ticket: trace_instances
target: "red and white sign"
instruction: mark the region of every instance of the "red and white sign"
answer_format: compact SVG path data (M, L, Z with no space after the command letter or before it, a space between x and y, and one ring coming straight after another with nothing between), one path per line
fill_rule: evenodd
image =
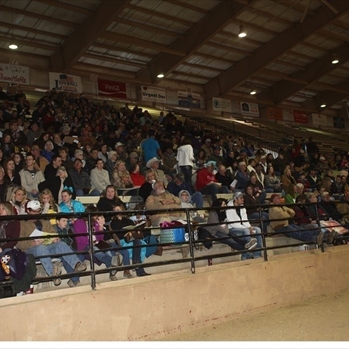
M120 98L127 99L126 83L123 83L113 81L105 80L98 79L98 94L104 96Z

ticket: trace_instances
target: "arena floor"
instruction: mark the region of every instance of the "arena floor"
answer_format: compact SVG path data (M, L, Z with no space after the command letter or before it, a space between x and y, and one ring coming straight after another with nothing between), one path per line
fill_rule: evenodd
M164 340L169 341L349 341L349 289L345 292L329 296L325 294L321 296L312 298L308 301L258 314L242 316L235 320L188 333L166 337Z

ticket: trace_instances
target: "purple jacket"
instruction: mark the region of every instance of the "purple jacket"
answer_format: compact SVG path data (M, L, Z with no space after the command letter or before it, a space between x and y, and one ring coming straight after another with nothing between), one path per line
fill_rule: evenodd
M84 235L80 235L80 234L88 232L87 221L81 218L78 218L74 223L74 234L76 234L75 238L77 249L78 251L82 251L86 250L89 246L89 238L88 234ZM96 237L96 240L99 241L103 240L104 236L104 232L98 233L99 226L97 222L95 222L93 226L93 232Z

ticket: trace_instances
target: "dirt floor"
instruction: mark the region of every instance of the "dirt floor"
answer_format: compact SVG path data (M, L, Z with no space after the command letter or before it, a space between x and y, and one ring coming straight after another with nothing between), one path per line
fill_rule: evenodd
M254 315L242 316L235 320L188 333L167 337L162 340L171 341L349 341L349 289L348 291L330 296L324 295L312 298L306 302L272 310Z

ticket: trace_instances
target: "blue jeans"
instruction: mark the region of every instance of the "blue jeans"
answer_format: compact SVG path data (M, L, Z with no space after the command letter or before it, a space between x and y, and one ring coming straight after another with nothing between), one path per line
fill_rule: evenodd
M119 249L115 251L110 251L112 252L120 254L123 258L123 265L130 265L130 261L129 252L127 249ZM111 245L111 247L116 248L120 248L123 247L119 245L115 242L107 242Z
M255 212L251 214L248 214L248 219L251 221L260 220L261 217L263 220L263 222L261 222L263 225L263 231L266 232L267 232L267 227L269 224L268 219L269 221L269 217L268 213L264 212L258 213L260 212Z
M143 240L144 241L148 244L158 244L159 242L155 236L153 235L148 235L150 236L145 236ZM146 246L146 258L147 258L154 254L156 251L158 247L156 246Z
M205 195L211 195L212 199L212 202L217 199L217 198L216 194L221 193L229 193L229 189L225 186L221 186L214 184L210 184L201 189L201 193Z
M195 203L195 207L198 208L202 208L203 206L203 196L201 192L197 192L195 193L191 196L191 200L194 205Z
M91 193L85 194L84 193L82 189L76 189L76 196L100 196L100 192L99 191L95 189L90 192Z
M316 240L319 233L319 229L313 230L305 230L302 227L295 224L288 224L290 225L275 230L276 232L284 234L292 238L302 241L307 241L307 242L311 241L316 243Z
M65 243L59 240L59 242L46 245L42 244L34 246L26 250L26 253L32 254L36 257L55 254L60 255L59 258L64 262L70 266L73 271L76 265L80 260L76 254L68 255L63 255L67 253L71 253L74 251ZM47 275L52 276L53 270L53 266L52 261L50 257L42 257L44 258L39 258L42 265Z
M186 183L191 190L193 189L192 182L192 166L180 166L180 172L184 175L184 179Z
M256 230L254 235L250 235L250 230L247 228L233 228L229 229L229 233L232 237L237 236L244 240L245 242L246 243L250 241L252 236L256 238L257 240L257 248L262 248L263 244L262 246L261 229L258 227L254 227L252 228ZM253 251L251 252L246 252L242 253L241 260L244 260L254 258L258 258L262 257L262 251Z
M219 241L220 243L225 244L236 250L244 250L245 248L245 244L237 241L231 236L227 234L217 231L215 235L218 238L222 238L220 239L227 238Z

